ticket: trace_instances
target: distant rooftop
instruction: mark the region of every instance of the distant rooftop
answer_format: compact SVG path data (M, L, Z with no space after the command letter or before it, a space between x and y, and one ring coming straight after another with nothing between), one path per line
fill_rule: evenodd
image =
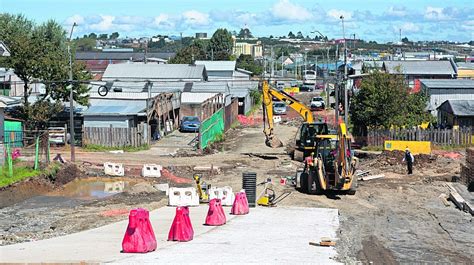
M190 80L201 81L207 79L207 73L205 67L201 65L173 64L154 64L134 63L132 64L124 63L122 64L109 64L103 75L103 80L151 80L149 81L158 80L171 80L169 81Z
M474 100L448 100L444 102L438 107L438 109L443 108L445 108L446 103L447 104L455 116L474 116Z
M142 52L76 52L76 60L123 60L142 61L144 60L145 54ZM162 53L151 52L147 53L147 58L159 58L168 60L170 58L175 56L175 53Z
M420 79L421 83L428 88L433 89L437 89L435 88L442 89L474 89L474 80L468 79Z
M198 61L200 60L194 62L197 65L203 65L205 66L207 71L234 71L236 67L236 61Z
M384 68L388 73L393 74L419 75L449 75L454 76L456 73L454 67L450 61L383 61Z

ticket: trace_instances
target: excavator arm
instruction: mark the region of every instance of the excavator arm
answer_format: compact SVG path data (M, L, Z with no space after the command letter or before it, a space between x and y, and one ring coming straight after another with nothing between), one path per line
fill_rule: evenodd
M263 106L264 133L266 137L266 142L267 146L274 148L283 146L283 143L274 135L273 128L274 130L273 115L273 98L275 98L286 103L286 105L294 110L303 118L305 122L311 123L315 121L312 113L310 109L299 101L283 91L279 91L271 88L267 81L263 81L262 88L263 98L262 102Z

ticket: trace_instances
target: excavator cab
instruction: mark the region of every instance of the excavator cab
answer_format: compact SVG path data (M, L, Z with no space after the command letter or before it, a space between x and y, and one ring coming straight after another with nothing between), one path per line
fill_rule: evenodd
M312 123L303 123L300 127L297 133L295 141L296 142L295 159L301 161L306 157L310 155L316 148L320 140L326 138L321 138L317 136L328 135L329 131L327 123L321 122L314 122Z

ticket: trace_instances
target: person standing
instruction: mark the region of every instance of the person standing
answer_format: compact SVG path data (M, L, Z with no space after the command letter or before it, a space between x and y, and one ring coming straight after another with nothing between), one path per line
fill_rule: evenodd
M406 162L407 166L408 173L409 175L412 174L413 170L414 157L411 153L409 149L410 148L406 148L403 160L404 161Z

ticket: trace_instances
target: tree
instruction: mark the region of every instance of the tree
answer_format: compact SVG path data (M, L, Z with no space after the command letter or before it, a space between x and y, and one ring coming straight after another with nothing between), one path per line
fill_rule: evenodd
M263 67L255 61L251 55L249 55L241 54L238 58L236 62L237 68L239 68L247 70L252 72L254 76L255 75L261 75L263 71Z
M24 98L23 110L26 122L34 122L31 117L37 112L34 105L30 106L28 99L31 92L29 86L34 81L43 82L46 86L46 94L39 100L64 100L69 94L66 81L68 78L68 66L69 59L67 51L67 42L66 33L61 25L56 22L51 20L39 25L37 25L20 15L15 16L6 14L0 14L0 35L5 43L10 49L11 55L4 60L4 66L14 69L15 74L24 82L23 100ZM85 86L76 84L75 88L75 97L79 102L87 105L87 97L83 95L88 91ZM78 80L91 79L84 67L80 68L75 63L73 66L75 77ZM53 81L60 81L54 86L52 85Z
M93 33L90 33L88 37L92 39L97 39L97 34Z
M393 126L401 127L404 126L416 126L429 119L430 114L424 111L426 106L427 98L424 93L411 94L402 75L392 75L385 73L375 72L362 80L360 90L352 99L350 108L351 120L354 125L354 129L357 134L366 135L368 127L376 129L382 128L387 129Z
M115 40L119 38L119 33L118 32L114 32L110 35L110 39L111 39Z
M401 42L404 43L410 43L409 39L407 37L403 37L405 38L402 38Z
M194 62L196 60L205 60L206 58L206 52L200 48L194 45L190 45L192 46L185 47L179 50L175 56L170 60L169 61L170 64L190 64Z
M304 39L304 36L301 31L298 31L296 37L298 39Z
M296 37L292 32L291 30L288 34L288 38L293 39Z
M247 28L241 28L239 34L238 33L237 37L243 39L253 38L253 36L249 29Z
M98 39L103 40L107 40L108 38L108 34L103 33L105 34L100 34L98 37Z
M232 54L233 44L232 36L228 30L220 28L215 31L210 41L210 48L211 50L214 55L214 60L229 60Z
M78 51L91 51L95 48L96 44L96 40L88 37L85 35L86 37L76 39L75 41L74 39L74 46L77 52Z

